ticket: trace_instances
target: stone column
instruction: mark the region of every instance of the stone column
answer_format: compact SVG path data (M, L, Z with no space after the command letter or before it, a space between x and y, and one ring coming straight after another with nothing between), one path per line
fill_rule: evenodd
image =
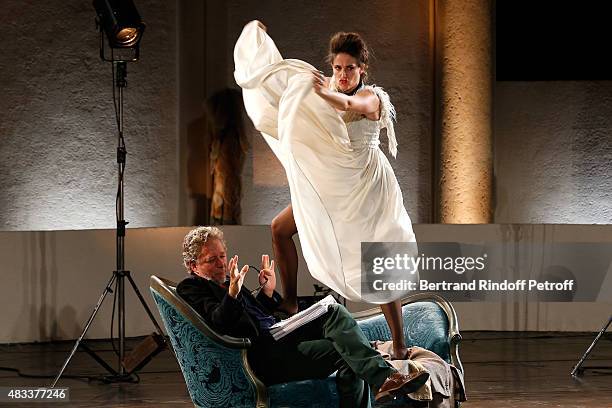
M493 176L492 145L492 52L491 16L492 9L490 0L434 0L436 5L436 26L437 74L439 158L438 167L439 182L438 221L444 223L488 223L492 221L492 180Z

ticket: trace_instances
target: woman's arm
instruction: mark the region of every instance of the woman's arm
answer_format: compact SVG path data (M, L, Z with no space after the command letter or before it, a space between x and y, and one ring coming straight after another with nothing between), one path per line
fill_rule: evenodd
M380 101L378 97L374 92L367 90L360 91L356 94L351 96L331 90L327 87L327 81L319 71L313 71L313 88L316 94L318 95L335 108L339 110L356 112L364 115L369 119L374 120L378 120L380 111Z

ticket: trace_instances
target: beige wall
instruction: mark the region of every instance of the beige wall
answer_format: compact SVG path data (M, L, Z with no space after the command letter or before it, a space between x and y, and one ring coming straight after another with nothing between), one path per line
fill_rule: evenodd
M496 83L495 90L494 128L496 205L494 218L497 223L553 223L612 224L612 122L612 81L536 81L528 82L508 81Z
M372 73L376 83L387 88L398 111L399 155L392 163L403 191L405 204L414 222L431 222L434 156L432 138L432 69L429 33L431 16L428 0L402 0L362 1L347 9L344 2L302 1L183 0L179 1L143 0L137 4L147 26L142 44L141 61L128 65L128 87L126 91L125 134L129 154L126 175L126 217L133 227L191 225L194 205L188 194L186 166L188 139L202 133L204 97L222 86L233 86L231 50L243 24L256 17L265 21L284 56L301 58L322 67L327 37L336 30L357 30L363 33L375 52ZM114 195L116 187L116 152L109 64L98 60L98 34L93 24L94 12L90 2L52 0L25 7L21 1L7 0L0 16L0 37L20 39L0 43L0 51L13 57L0 59L0 227L1 231L114 228ZM612 222L610 163L612 139L612 81L545 81L541 82L497 82L493 86L494 221L500 223L585 223L608 224ZM251 132L252 149L244 170L244 223L268 225L274 215L290 201L284 173L261 138ZM83 35L77 41L58 32L56 21L64 21Z

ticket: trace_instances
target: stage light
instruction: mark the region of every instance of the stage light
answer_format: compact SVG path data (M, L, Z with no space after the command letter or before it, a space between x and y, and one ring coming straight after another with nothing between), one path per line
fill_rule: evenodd
M56 377L51 384L51 389L55 387L78 348L82 347L101 365L111 374L102 380L108 382L135 382L139 378L134 372L148 363L153 356L161 351L166 341L162 330L137 287L129 270L125 270L125 239L127 222L124 218L124 174L127 154L123 129L123 91L127 84L127 62L137 61L139 56L139 45L145 25L131 0L94 0L93 4L97 14L96 23L100 39L100 56L103 61L112 62L113 84L116 88L113 92L113 100L117 129L117 144L118 185L115 197L116 211L116 268L86 323L84 328ZM118 336L118 369L116 370L86 347L82 342L108 293L113 293L115 297L113 303L113 316L111 322L111 341L114 346L113 326L116 301ZM129 282L158 333L149 336L127 356L125 348L125 278ZM106 33L111 51L111 59L105 58L104 32ZM127 50L128 58L115 50Z
M110 48L137 48L144 32L145 26L132 0L94 0L93 5L96 11L98 23L106 34Z

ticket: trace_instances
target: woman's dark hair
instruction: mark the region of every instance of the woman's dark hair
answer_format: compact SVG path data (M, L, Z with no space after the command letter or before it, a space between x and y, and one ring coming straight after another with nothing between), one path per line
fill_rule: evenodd
M364 74L362 75L362 79L364 82L367 77L367 70L369 62L369 50L364 40L358 33L352 32L337 32L330 38L329 47L329 52L327 57L327 61L329 64L333 64L333 60L337 54L342 53L348 54L355 58L364 70Z

